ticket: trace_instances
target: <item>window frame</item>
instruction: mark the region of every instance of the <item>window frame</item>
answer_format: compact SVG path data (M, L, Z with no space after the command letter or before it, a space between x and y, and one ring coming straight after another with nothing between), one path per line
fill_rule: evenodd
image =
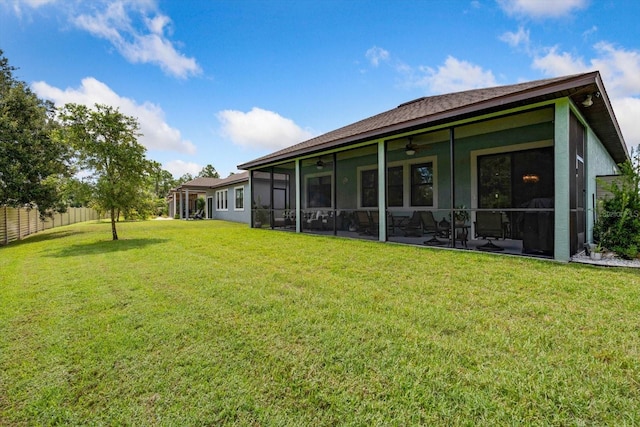
M244 211L244 195L245 191L244 190L244 186L237 186L239 187L234 187L234 211ZM239 201L238 195L238 191L242 192L241 193L241 199L240 197L241 202L241 206L238 206L238 199Z
M425 160L420 162L414 162L409 165L408 176L409 174L409 203L411 207L422 207L433 208L436 203L435 202L436 197L435 194L436 179L434 173L434 162ZM414 200L414 188L417 187L427 186L431 185L431 204L418 204L416 200ZM431 170L431 182L421 183L414 183L414 168L418 167L429 167Z
M228 189L225 189L221 190L217 190L216 193L216 211L228 211Z

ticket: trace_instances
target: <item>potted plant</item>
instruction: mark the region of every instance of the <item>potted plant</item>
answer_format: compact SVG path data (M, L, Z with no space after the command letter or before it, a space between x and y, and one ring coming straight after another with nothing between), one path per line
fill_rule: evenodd
M590 257L593 260L601 260L602 256L603 248L600 243L599 243L594 246L591 246Z
M469 212L464 205L460 205L455 208L456 209L454 213L455 222L456 226L462 226L466 224L469 220L470 218L470 214Z

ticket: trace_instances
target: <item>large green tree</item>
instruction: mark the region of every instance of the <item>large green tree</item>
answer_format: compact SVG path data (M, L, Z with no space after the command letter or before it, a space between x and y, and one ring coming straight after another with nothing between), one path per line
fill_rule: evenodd
M74 147L80 165L84 167L94 181L94 204L101 209L110 213L113 241L118 239L116 224L120 212L129 212L141 203L140 197L145 197L142 190L147 187L148 177L153 165L146 157L146 149L136 140L140 136L138 120L123 114L116 108L105 105L97 104L91 109L83 105L68 104L61 110L60 118L63 125L59 133L61 139L68 142Z
M218 172L216 170L211 164L207 164L200 172L197 177L201 177L218 178L220 177Z
M54 107L52 103L39 99L24 82L18 81L13 74L16 69L11 66L0 49L0 203L12 206L37 206L42 215L65 210L60 189L60 182L70 175L69 156L68 147L51 138L51 131L57 126L53 116Z

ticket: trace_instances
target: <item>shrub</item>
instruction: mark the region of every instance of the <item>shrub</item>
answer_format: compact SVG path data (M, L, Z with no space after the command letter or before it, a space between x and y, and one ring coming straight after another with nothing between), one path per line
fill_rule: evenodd
M602 201L598 209L598 214L594 229L594 237L604 247L615 252L624 259L637 258L640 246L640 155L636 150L635 157L632 152L633 161L628 161L620 165L620 178L612 183L609 188L613 196Z

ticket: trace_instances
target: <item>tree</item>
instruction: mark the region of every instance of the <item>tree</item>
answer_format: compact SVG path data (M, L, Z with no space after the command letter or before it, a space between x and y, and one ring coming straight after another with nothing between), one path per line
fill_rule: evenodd
M15 79L13 73L16 69L10 65L0 49L0 203L15 207L26 205L39 207L41 217L50 214L54 211L65 211L66 207L63 202L59 183L71 174L68 147L51 138L51 134L56 125L53 116L54 107L52 103L41 100L22 82Z
M136 141L140 134L137 119L121 114L118 109L106 105L96 104L93 110L79 104L66 104L60 115L63 126L59 134L61 139L69 142L75 148L80 164L86 168L94 182L94 203L103 210L111 213L111 226L113 240L118 240L116 222L121 211L128 213L141 203L140 198L153 164L146 157L146 149Z
M162 198L166 197L171 189L177 185L177 181L169 171L162 169L162 165L158 162L152 161L152 166L151 179L153 187L155 193L158 198Z
M197 177L201 177L220 178L219 174L214 167L210 164L208 164L203 168L197 176Z
M67 206L74 207L85 207L89 206L92 199L93 189L91 182L76 177L72 177L63 181L62 190Z
M186 173L176 180L176 186L178 186L194 179L194 178L190 173Z

